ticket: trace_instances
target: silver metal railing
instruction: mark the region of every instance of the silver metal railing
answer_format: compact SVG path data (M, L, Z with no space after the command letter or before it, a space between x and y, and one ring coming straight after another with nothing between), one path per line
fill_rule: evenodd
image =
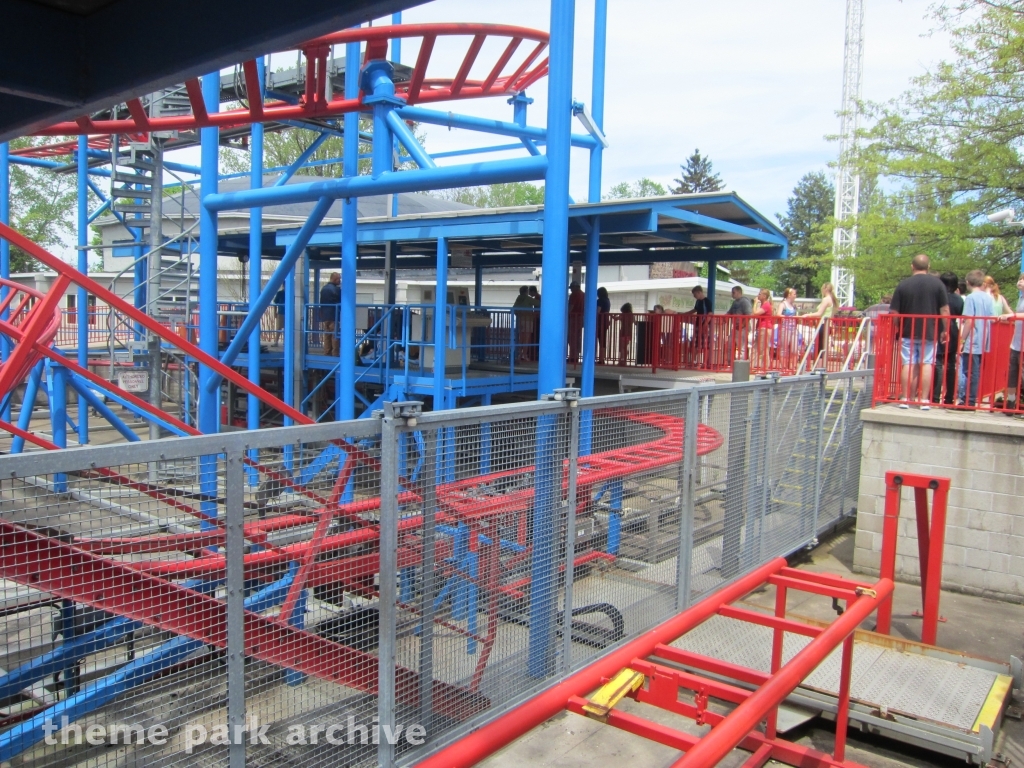
M18 715L0 724L0 762L28 755L46 765L102 764L112 728L139 729L143 738L117 746L119 760L148 766L406 764L423 757L771 558L801 550L855 512L860 452L860 409L868 404L871 371L852 371L588 398L568 389L545 401L425 413L414 403L387 403L379 418L0 457L0 627L8 640L0 662L0 693ZM101 745L67 743L63 731L47 742L45 726L67 724L105 729ZM238 725L245 738L227 738Z

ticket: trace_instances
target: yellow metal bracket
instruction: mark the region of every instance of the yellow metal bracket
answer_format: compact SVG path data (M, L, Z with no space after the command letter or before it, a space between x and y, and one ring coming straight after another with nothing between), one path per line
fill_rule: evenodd
M623 698L639 689L644 684L645 675L626 667L600 688L588 699L588 703L582 709L591 717L602 720L616 705Z
M972 728L972 732L978 733L982 724L994 731L1011 693L1013 679L1005 675L998 675L995 680Z

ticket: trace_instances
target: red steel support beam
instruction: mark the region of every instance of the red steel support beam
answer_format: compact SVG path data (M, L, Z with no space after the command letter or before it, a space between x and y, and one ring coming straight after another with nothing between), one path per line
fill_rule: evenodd
M650 655L659 644L670 642L714 615L722 605L732 602L744 596L786 565L785 559L778 558L736 581L608 655L570 676L565 680L419 763L420 768L460 768L474 765L512 741L565 709L573 696L582 696L600 685L603 679L616 674L635 657Z
M846 611L806 646L745 701L739 705L676 764L681 768L704 768L715 765L750 734L767 714L787 697L837 646L844 642L893 590L893 581L883 578L878 581L870 591L864 591L848 605Z
M21 584L221 648L226 648L226 604L222 601L138 571L131 566L101 558L49 537L0 519L0 576ZM247 611L244 618L245 655L329 681L374 694L377 683L377 657ZM434 681L434 700L447 714L460 720L486 708L487 701L456 686ZM396 677L398 700L414 704L418 701L419 682L417 673L399 666Z

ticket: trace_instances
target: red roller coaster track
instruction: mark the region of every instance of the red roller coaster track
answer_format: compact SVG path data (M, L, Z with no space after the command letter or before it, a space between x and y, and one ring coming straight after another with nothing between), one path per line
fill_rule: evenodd
M223 603L179 586L175 580L191 577L221 578L227 566L223 554L211 553L185 560L179 556L225 543L223 522L205 517L216 529L194 533L112 538L77 538L69 543L0 519L0 577L223 648ZM381 506L379 497L343 503L342 493L356 464L379 472L378 461L350 443L335 442L350 458L341 464L329 496L321 495L281 472L247 459L254 470L315 501L320 506L309 514L284 514L244 525L245 539L261 549L244 556L246 577L269 579L294 562L300 566L279 616L288 618L303 589L331 584L367 597L375 595L374 576L379 569L379 528L372 515ZM484 643L470 687L466 690L435 683L437 701L445 701L451 716L463 719L487 705L475 695L497 635L500 596L520 600L528 596L528 580L508 583L503 570L529 557L530 543L524 522L534 502L534 490L496 491L511 473L498 472L437 486L438 522L468 525L470 549L479 553L480 571L475 577L447 563L453 545L443 537L437 542L436 559L446 578L455 575L476 583L485 601L486 629L481 636L438 618L444 626ZM60 322L60 300L71 285L79 286L252 395L303 425L313 421L267 392L2 223L0 235L59 274L47 295L4 280L8 293L0 307L10 315L0 322L0 332L12 342L10 356L0 367L0 396L5 396L26 378L36 363L45 357L98 386L114 392L142 413L174 425L188 435L200 432L76 364L51 347ZM272 619L248 613L247 653L275 664L372 692L376 684L376 658L288 625L286 618ZM673 416L621 409L605 411L605 417L643 425L660 433L654 440L580 457L575 504L577 513L586 513L600 484L662 469L682 460L684 420ZM199 502L174 494L166 488L127 478L109 469L99 468L79 474L129 488L200 518ZM398 566L403 569L422 562L421 514L403 518L399 527ZM279 547L268 541L270 532L316 525L308 540ZM723 435L702 424L698 427L697 454L705 454L722 447ZM502 562L496 529L516 529L520 553ZM401 700L414 702L418 688L415 672L398 670ZM0 428L51 451L58 446L14 425L0 421ZM399 504L414 505L421 501L421 491L403 479ZM122 562L114 557L169 553L178 558ZM597 550L579 554L576 564L615 557ZM343 533L329 534L330 524L340 517L351 527ZM563 489L568 488L568 460L563 467ZM521 467L514 474L530 475L534 467Z
M396 96L411 105L513 94L524 90L547 74L549 60L541 57L548 44L548 33L523 27L466 23L404 25L351 29L314 39L297 47L306 58L305 90L297 104L262 99L256 60L242 63L248 106L214 113L207 112L199 79L194 78L184 82L192 110L191 114L156 118L148 116L140 99L131 99L126 104L129 116L125 118L95 120L88 116L56 124L37 133L44 136L142 134L154 131L192 131L205 127L236 127L258 122L328 118L363 109L363 93L355 98L335 98L332 94L327 70L332 46L355 42L365 44L364 62L386 58L389 39L419 40L419 52L409 80L396 83ZM469 38L469 43L456 74L449 78L428 77L432 54L439 40ZM519 60L516 55L525 42L529 48ZM485 73L481 78L471 77L475 69ZM486 45L490 40L503 41L494 46Z

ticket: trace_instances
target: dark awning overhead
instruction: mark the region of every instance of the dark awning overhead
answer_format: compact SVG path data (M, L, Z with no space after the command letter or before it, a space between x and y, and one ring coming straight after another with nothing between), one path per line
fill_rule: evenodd
M420 4L425 0L289 0L284 4L276 0L181 0L172 4L149 0L0 0L0 142L62 120L70 119L276 50L285 50L318 35L341 29Z

